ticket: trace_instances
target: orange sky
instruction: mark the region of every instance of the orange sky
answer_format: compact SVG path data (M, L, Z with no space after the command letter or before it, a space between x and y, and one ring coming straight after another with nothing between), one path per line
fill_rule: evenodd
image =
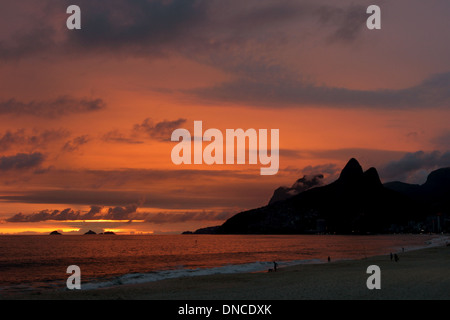
M450 84L449 5L447 1L434 1L432 6L419 1L378 2L382 9L382 30L369 31L365 26L365 9L372 2L330 1L223 1L117 1L106 6L95 1L78 1L82 12L82 30L67 30L65 23L67 2L47 0L39 3L29 0L0 5L0 173L0 233L47 233L53 230L81 233L91 229L98 231L111 230L121 233L174 233L219 224L238 211L266 205L276 187L292 184L304 175L324 173L326 183L335 178L348 159L356 156L364 168L376 166L383 181L399 180L422 184L430 171L448 164L450 145ZM180 126L192 131L195 120L203 121L203 129L280 129L280 170L276 176L259 176L260 165L173 165L170 156L174 143L170 141L171 132Z

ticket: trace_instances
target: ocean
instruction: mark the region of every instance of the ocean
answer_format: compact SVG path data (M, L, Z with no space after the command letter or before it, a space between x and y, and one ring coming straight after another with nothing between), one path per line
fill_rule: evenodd
M330 256L331 261L347 259L362 259L370 256L394 253L439 245L449 240L447 236L429 235L386 235L364 236L314 235L118 235L5 236L0 236L0 297L15 294L41 292L47 290L67 290L66 281L69 276L66 272L68 266L77 265L81 271L81 290L88 290L103 287L154 281L171 278L222 273L253 272L265 271L273 267L273 261L277 261L279 269L291 265L305 263L325 263Z

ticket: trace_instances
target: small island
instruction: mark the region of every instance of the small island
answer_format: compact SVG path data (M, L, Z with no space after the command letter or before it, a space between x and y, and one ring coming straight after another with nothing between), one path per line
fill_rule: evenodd
M49 235L63 235L61 233L55 230L56 231L52 231Z
M107 231L98 233L94 232L96 231L90 230L83 234L86 235L114 235L116 234L112 231Z

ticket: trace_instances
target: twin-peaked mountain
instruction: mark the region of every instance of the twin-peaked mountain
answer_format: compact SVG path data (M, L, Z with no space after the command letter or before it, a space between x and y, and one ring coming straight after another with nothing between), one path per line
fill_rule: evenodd
M445 199L450 199L450 169L445 169L441 172L433 172L426 183L421 186L396 182L383 185L375 168L364 171L356 159L351 159L342 171L338 179L332 183L324 186L314 187L290 196L278 189L279 195L275 193L268 205L263 207L239 213L230 218L221 226L197 230L196 233L241 234L283 234L306 233L337 233L341 234L358 233L380 233L417 231L424 228L428 216L434 216L439 212L445 212L449 207ZM440 227L444 228L445 218L442 220Z

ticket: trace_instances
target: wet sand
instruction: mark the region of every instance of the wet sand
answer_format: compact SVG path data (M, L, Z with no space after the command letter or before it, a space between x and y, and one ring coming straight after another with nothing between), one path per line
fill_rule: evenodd
M450 247L437 247L401 253L398 262L391 261L388 255L367 258L362 260L340 261L311 265L301 265L283 268L279 268L277 272L269 272L213 275L172 279L133 285L125 285L116 287L92 290L81 290L45 293L14 297L20 299L119 299L136 300L140 299L163 300L259 300L328 299L332 300L363 299L408 299L430 299L434 300L445 299L450 299ZM368 278L367 269L369 265L378 265L381 270L381 290L368 290L366 283Z

